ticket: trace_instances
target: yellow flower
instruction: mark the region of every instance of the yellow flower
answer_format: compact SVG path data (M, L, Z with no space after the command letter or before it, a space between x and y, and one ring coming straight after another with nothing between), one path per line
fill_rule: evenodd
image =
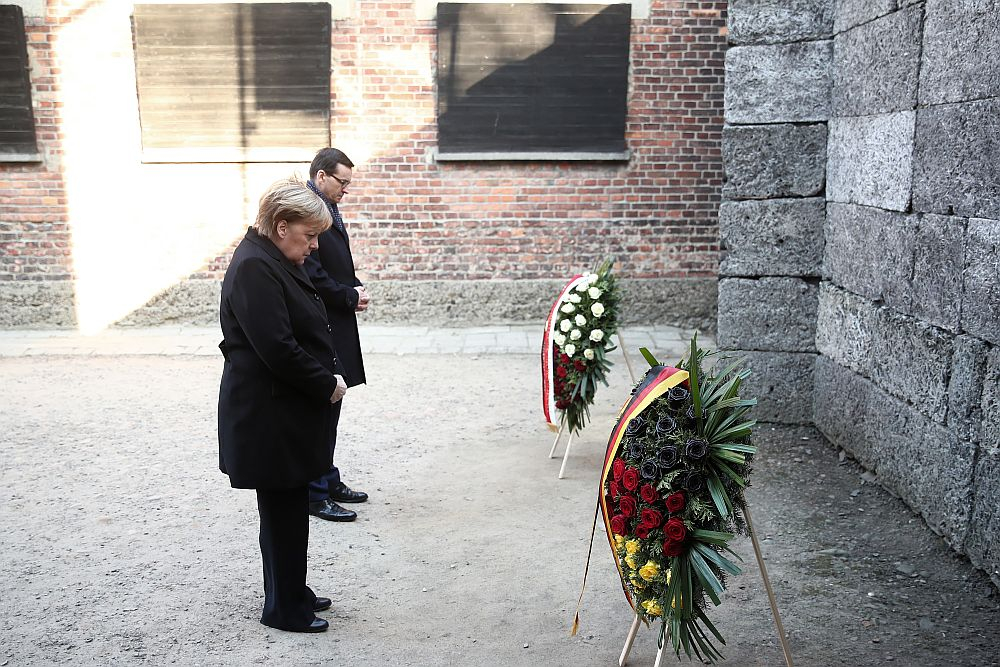
M661 606L657 600L647 600L641 604L649 616L656 617L661 616L663 611Z
M649 561L639 569L639 575L648 582L658 575L659 571L658 565L652 561Z
M620 535L615 534L617 535L614 536L616 548L620 549L623 548L623 545L625 542L624 538Z
M640 544L638 540L632 540L625 542L624 547L628 554L633 555L637 553L640 548Z
M632 555L625 556L625 561L629 568L632 570L638 569L636 563Z
M630 582L636 590L643 590L644 588L643 584L633 575L630 578Z

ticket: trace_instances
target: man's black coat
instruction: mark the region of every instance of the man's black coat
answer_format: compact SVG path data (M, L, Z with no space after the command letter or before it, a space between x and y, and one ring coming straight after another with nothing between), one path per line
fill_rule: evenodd
M220 320L224 339L220 346L225 357L219 397L218 422L221 471L229 475L233 487L278 489L302 486L328 471L331 464L329 445L332 407L329 400L337 385L335 373L343 372L338 364L325 306L302 268L291 263L270 240L250 229L235 251L222 286Z
M309 276L326 305L328 316L334 330L334 338L338 356L345 370L345 379L349 388L366 382L355 310L359 300L359 294L354 288L362 285L355 273L355 267L347 234L335 225L319 236L319 248L306 259L305 267Z

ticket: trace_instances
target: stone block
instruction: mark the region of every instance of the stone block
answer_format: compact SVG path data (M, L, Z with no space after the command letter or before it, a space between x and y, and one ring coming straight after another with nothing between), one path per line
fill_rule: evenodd
M920 513L932 529L943 536L956 550L962 551L969 526L976 445L960 440L952 430L933 422L909 405L891 396L863 377L821 355L817 360L814 390L814 412L816 425L830 441L850 452L865 466L877 474L880 483L903 499L911 508Z
M759 199L785 197L807 197L821 194L825 183L827 140L827 124L809 124L803 125L778 124L748 127L723 127L723 155L727 182L723 189L723 196L729 199Z
M72 281L7 281L0 283L0 328L60 328L76 326L75 300Z
M720 239L724 254L720 266L720 275L753 277L769 275L786 276L818 276L823 255L824 239L825 201L822 197L801 199L752 200L734 202L723 202L720 207L719 219Z
M954 430L962 440L979 443L980 439L980 427L982 420L983 384L989 350L988 344L971 336L961 335L956 337L948 389L948 406L947 425Z
M928 0L926 6L926 18L923 31L923 48L920 78L920 104L939 104L994 97L1000 94L1000 7L995 0Z
M146 327L167 324L217 325L219 320L219 312L221 289L221 281L191 279L175 284L158 294L145 304L117 322L117 326L131 326Z
M970 219L968 225L966 248L966 256L964 292L962 299L962 329L1000 346L1000 220Z
M918 215L913 246L912 270L908 288L910 301L907 312L925 321L955 332L959 331L963 288L963 272L966 266L965 255L966 236L964 219L937 215ZM1000 295L1000 288L994 287Z
M840 34L834 39L832 98L832 112L834 116L856 116L910 110L916 106L918 76L919 75L922 7L911 7L883 17Z
M860 204L904 212L909 207L912 171L914 112L908 111L890 114L852 118L835 118L830 121L827 198L831 201Z
M1000 450L1000 348L993 348L986 357L985 366L982 382L982 394L980 406L981 428L979 440L985 450Z
M733 47L726 52L725 121L735 124L819 121L828 120L830 113L830 102L832 42L826 40L792 44Z
M947 414L948 388L954 343L953 337L935 327L824 283L820 290L816 334L816 346L821 353L869 379L884 391L910 404L936 423L944 423Z
M782 43L829 38L833 28L833 0L730 0L728 14L728 29L730 42L737 44Z
M1000 138L1000 99L991 99L922 109L917 112L913 161L913 204L916 211L971 217L1000 219Z
M974 484L975 494L973 500L968 532L964 545L964 549L973 565L985 571L996 586L1000 588L1000 449L981 451L975 470Z
M814 364L818 355L811 353L763 352L757 351L734 351L733 356L746 358L752 374L741 387L741 397L758 399L758 403L752 410L752 417L761 422L794 424L812 424Z
M726 278L719 281L719 306L718 343L720 348L763 351L814 352L817 299L817 286L797 278L764 278L756 279Z
M909 284L913 263L914 220L909 216L876 208L830 202L827 207L823 275L836 284L871 300L880 300L904 312L908 309L910 302Z
M836 7L834 17L834 32L839 33L895 11L896 7L896 0L836 0Z

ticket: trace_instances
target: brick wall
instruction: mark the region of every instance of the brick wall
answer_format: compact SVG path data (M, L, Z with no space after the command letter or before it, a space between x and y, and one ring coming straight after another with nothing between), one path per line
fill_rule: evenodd
M435 25L408 2L356 1L350 16L334 16L331 92L332 141L356 160L355 186L343 205L360 273L373 288L407 301L405 290L423 284L464 289L489 279L513 279L535 287L522 295L531 307L507 315L526 318L544 312L552 288L566 274L592 265L607 255L618 257L620 273L637 297L635 318L702 324L712 320L718 248L716 215L723 181L721 145L726 2L652 1L648 18L633 18L627 136L632 156L628 163L435 162ZM42 281L66 285L73 272L68 243L73 223L60 190L58 120L59 92L52 72L51 33L61 21L73 21L73 11L50 7L48 19L29 19L33 91L45 166L0 165L0 229L3 233L0 281ZM192 280L217 281L223 274L237 235L189 275ZM208 299L202 310L211 320L216 305ZM141 170L142 164L122 164L123 170ZM382 309L386 319L402 310ZM8 317L2 325L24 324ZM171 165L174 170L190 169L191 165Z

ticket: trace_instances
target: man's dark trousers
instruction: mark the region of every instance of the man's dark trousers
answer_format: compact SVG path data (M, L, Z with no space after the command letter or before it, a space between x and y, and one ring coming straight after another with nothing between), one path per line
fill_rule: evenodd
M341 482L338 466L333 464L337 435L337 428L344 398L332 405L329 444L331 467L329 471L317 479L308 483L309 502L321 502L329 498L330 490Z

